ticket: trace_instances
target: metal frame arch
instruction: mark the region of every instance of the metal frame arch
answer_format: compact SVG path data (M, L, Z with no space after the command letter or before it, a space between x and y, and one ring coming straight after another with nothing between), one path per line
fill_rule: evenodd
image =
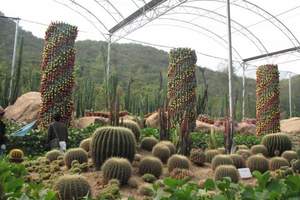
M105 8L105 6L100 3L98 2L100 1L94 0L94 2L98 5L104 10L105 10L105 12L109 14L117 24L118 22L118 21L115 17L115 16L110 13L112 12L109 12L109 10Z
M233 27L234 29L243 35L254 44L254 45L261 53L266 52L264 53L268 53L268 51L266 47L260 39L251 31L246 27L241 24L235 20L231 20L233 23L241 27L242 29L239 29L235 27ZM164 14L167 15L178 14L195 15L200 17L204 17L214 21L219 22L226 25L226 22L217 19L209 16L199 14L199 13L184 12L180 12L174 11L175 12ZM193 8L199 10L203 10L219 16L225 19L227 17L219 13L206 9L204 9L199 7L185 6L181 6L184 7ZM244 29L247 32L254 38L252 39L245 33L240 30ZM254 41L255 39L258 43L258 44ZM261 47L261 48L258 46L259 44Z
M292 44L292 45L296 47L297 45L300 46L300 44L298 40L292 33L290 29L280 20L275 16L270 13L264 9L253 3L251 3L245 0L240 0L243 2L248 6L245 6L238 4L234 2L231 2L231 5L233 5L249 11L263 18L267 21L272 24L285 35ZM218 0L190 0L185 3L190 3L204 1L211 1L219 3L226 3L226 1ZM268 18L262 14L248 7L253 6L257 9L261 11L269 16L269 18ZM283 29L278 25L271 20L272 19L273 19L277 22L282 26L283 26ZM294 44L293 38L297 43L298 44ZM284 28L287 32L287 33L283 30ZM288 35L291 34L291 36Z

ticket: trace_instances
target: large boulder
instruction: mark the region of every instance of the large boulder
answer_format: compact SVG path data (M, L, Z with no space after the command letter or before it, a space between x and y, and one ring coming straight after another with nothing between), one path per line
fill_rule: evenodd
M153 113L149 116L147 117L145 123L148 128L158 128L160 127L159 116L158 112L155 112Z
M251 123L245 122L240 122L240 124L239 122L235 128L235 132L236 131L242 134L248 134L255 135L256 133L256 125Z
M85 128L92 124L97 123L101 124L102 125L107 124L109 123L109 119L108 118L92 116L88 116L86 117L82 117L74 121L74 126L77 128Z
M287 133L300 133L300 117L296 117L292 118L283 120L281 120L280 125L281 131Z
M211 129L212 129L216 132L224 132L224 126L219 126L219 127L212 124L203 122L198 120L196 120L196 126L194 131L199 132L197 131L201 132L210 133Z
M13 105L9 106L5 109L5 113L4 117L7 119L13 120L17 122L24 123L28 123L33 121L37 119L40 108L42 102L41 100L41 96L40 92L28 92L19 97Z

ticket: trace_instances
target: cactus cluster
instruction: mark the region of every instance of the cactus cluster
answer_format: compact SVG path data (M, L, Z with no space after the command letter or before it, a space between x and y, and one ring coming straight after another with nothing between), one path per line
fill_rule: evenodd
M241 149L235 152L240 155L245 159L247 159L252 155L251 150L247 149Z
M147 173L143 175L142 178L144 182L153 183L157 180L156 176L155 176L152 174Z
M175 168L175 170L174 168L170 174L170 177L176 179L180 179L180 180L184 179L184 180L193 178L194 176L193 172L191 170L185 169Z
M152 152L153 156L158 157L163 163L167 162L168 158L169 160L170 154L170 149L165 145L157 144L153 147Z
M135 136L136 141L140 141L139 140L141 134L141 130L139 124L134 121L130 120L123 120L122 122L121 120L120 126L126 127L127 128L131 130Z
M95 131L92 137L91 146L91 157L94 164L97 170L101 167L105 160L111 157L120 157L127 158L131 162L133 161L136 150L136 143L134 135L130 129L123 127L115 127L108 126L99 128Z
M12 149L9 153L9 160L12 162L18 163L23 161L24 157L24 154L22 150L20 149Z
M144 157L140 162L139 167L139 174L143 175L147 173L149 174L153 174L155 177L160 178L158 177L162 174L163 166L163 165L160 159L157 158L152 156L146 156L148 157Z
M286 150L288 151L284 151L281 155L282 157L286 159L290 164L291 162L291 161L298 158L297 153L296 152L291 150Z
M263 145L259 144L257 145L253 145L251 148L251 153L253 154L257 154L261 153L262 154L266 157L268 156L268 149Z
M75 51L74 45L77 34L77 27L64 23L56 22L50 24L46 32L44 49L43 51L41 69L41 89L40 87L42 103L39 115L39 126L46 128L52 122L54 114L58 112L62 117L62 121L69 125L73 109L72 94L74 83L74 73Z
M77 161L81 164L84 163L88 162L88 155L86 151L80 148L72 148L74 149L70 149L65 153L64 158L65 163L68 168L71 168L72 166L72 162L76 160Z
M58 150L52 150L48 152L47 152L45 156L46 156L47 159L51 162L55 160L57 160L58 157L62 155L62 153Z
M139 194L145 196L153 196L154 192L150 184L144 184L140 186L138 190Z
M234 165L233 161L229 155L217 155L213 158L212 163L212 169L215 170L218 166L223 165Z
M278 156L280 156L283 152L287 150L291 150L292 146L292 142L291 141L287 135L283 133L273 133L275 134L271 134L265 135L262 139L262 143L268 150L269 157L270 156L274 156L277 150L279 155L275 155Z
M238 171L236 167L232 165L221 165L217 167L214 174L214 179L217 180L221 180L225 177L229 177L232 181L232 182L237 183L239 180L239 175Z
M209 150L205 151L205 161L209 163L211 163L213 159L215 156L220 154L218 150L214 149Z
M168 171L171 172L172 172L172 170L176 168L185 169L189 169L190 167L190 163L187 157L182 155L176 154L172 155L168 160L167 167L168 165Z
M197 59L195 51L188 48L178 48L171 50L169 56L168 79L168 91L167 95L168 99L168 111L172 126L182 123L184 114L186 111L186 116L188 120L188 126L190 130L194 129L197 116L196 115L196 84L195 66Z
M233 163L236 168L245 168L246 166L246 162L244 158L242 158L244 157L238 154L231 154L230 157L232 159Z
M153 147L158 143L158 140L156 138L152 137L146 137L142 139L140 147L141 147L141 149L148 151L152 151Z
M280 169L282 167L289 167L289 162L285 159L281 157L274 157L270 159L269 164L269 169L273 171Z
M255 154L257 155L253 155L248 158L247 163L247 167L249 168L251 172L256 171L258 171L262 173L267 172L265 171L269 170L269 163L268 159L267 159L261 154Z
M264 65L257 68L256 75L257 78L256 83L256 134L261 135L280 132L280 125L279 94L279 74L277 65Z
M90 151L91 138L87 138L83 140L80 142L80 143L79 147L83 149L87 152L89 153Z
M77 200L81 199L86 196L91 194L91 188L89 184L82 176L76 175L65 175L61 177L60 177L54 186L55 191L57 191L58 195L60 200Z
M105 183L112 179L116 179L119 180L121 185L127 184L129 178L131 177L132 173L132 168L130 163L127 159L123 158L112 157L112 158L107 159L102 166L102 170Z
M204 165L205 161L205 154L202 149L192 149L190 153L190 160L195 164L199 166L200 166Z

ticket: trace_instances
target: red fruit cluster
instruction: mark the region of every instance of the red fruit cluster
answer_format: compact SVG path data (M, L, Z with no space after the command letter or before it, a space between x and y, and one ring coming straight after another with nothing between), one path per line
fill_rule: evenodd
M256 74L257 78L256 83L256 134L259 135L280 132L280 125L279 92L279 74L277 65L263 65L258 68Z
M72 95L74 84L74 72L75 52L74 45L77 34L77 27L65 23L55 22L56 23L51 23L46 32L44 48L42 56L41 71L42 71L41 84L40 90L42 99L42 104L39 115L39 125L46 128L53 119L53 115L58 112L62 117L62 121L68 124L70 123L73 107Z

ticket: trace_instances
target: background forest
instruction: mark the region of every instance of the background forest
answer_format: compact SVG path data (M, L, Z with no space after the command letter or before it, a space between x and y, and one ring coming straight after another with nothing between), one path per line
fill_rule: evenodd
M154 111L158 107L159 103L160 74L162 74L163 80L164 96L166 92L166 78L168 63L168 53L164 51L151 47L137 44L113 44L111 51L111 64L112 70L118 76L121 94L121 107L135 114L142 115ZM76 42L76 58L75 69L76 83L74 95L75 107L77 116L82 116L85 110L95 110L99 111L105 109L105 100L104 79L107 50L107 42L86 40ZM17 53L16 70L14 81L13 93L11 101L13 102L18 96L29 91L39 91L40 79L40 63L43 44L43 40L32 35L32 33L25 31L20 28L19 40ZM227 70L213 71L202 66L197 68L197 93L200 100L204 92L204 76L208 87L208 100L204 113L216 117L222 117L226 115L227 107ZM15 26L14 22L7 19L0 19L0 105L4 107L8 105L9 101L8 97L11 61L13 49L14 32ZM246 117L255 117L255 79L246 79ZM241 120L242 112L242 78L235 75L233 80L234 92L234 105L236 118ZM295 87L300 85L300 76L293 77L293 116L300 116L300 103L298 102L300 98L300 87ZM280 83L281 91L281 110L284 118L288 116L288 81L283 79Z

